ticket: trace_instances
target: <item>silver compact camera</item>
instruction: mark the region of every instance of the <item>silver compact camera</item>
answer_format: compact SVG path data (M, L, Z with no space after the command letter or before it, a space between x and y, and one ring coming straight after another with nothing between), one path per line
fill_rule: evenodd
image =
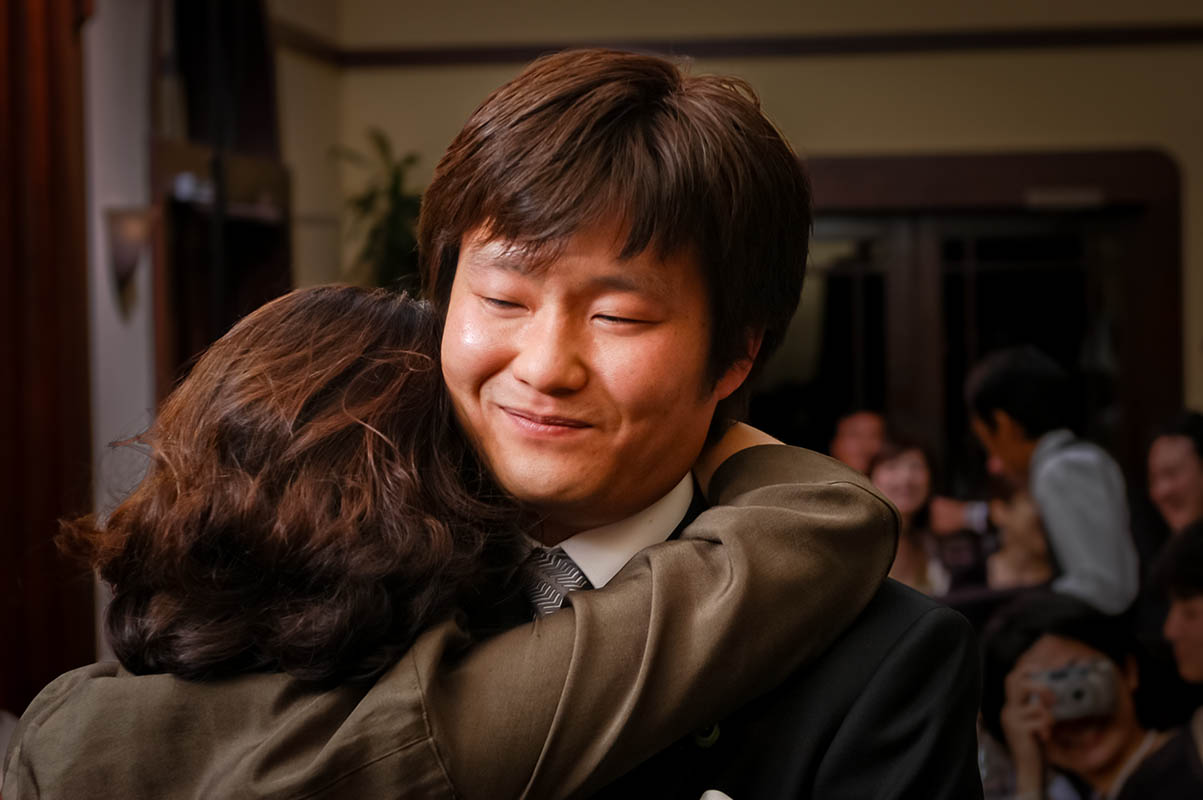
M1029 677L1048 688L1055 698L1050 712L1053 719L1059 721L1111 716L1115 710L1117 691L1117 672L1111 661L1104 659L1096 659L1053 670L1034 673Z

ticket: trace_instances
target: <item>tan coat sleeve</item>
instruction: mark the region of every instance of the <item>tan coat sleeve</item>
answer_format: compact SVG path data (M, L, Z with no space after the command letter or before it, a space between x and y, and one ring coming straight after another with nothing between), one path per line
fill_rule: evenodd
M718 470L710 494L718 505L702 514L680 538L640 552L604 589L570 594L572 607L466 648L466 640L447 630L424 638L411 654L424 690L428 720L449 777L462 797L565 797L598 788L687 733L720 718L773 686L828 646L866 605L888 570L894 551L898 525L896 511L858 476L820 455L784 446L762 446L738 453Z

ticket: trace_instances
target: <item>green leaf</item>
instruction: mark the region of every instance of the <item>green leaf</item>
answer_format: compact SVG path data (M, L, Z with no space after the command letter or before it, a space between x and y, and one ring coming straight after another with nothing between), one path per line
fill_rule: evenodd
M371 162L370 158L357 150L345 145L334 145L329 148L329 156L336 160L342 160L360 167L368 167Z
M368 135L379 157L381 163L387 167L393 164L393 159L391 143L383 130L377 127L373 127L368 130Z
M332 148L332 156L370 170L367 186L347 197L345 206L348 218L347 232L358 241L355 264L365 270L376 284L394 289L418 290L418 263L416 228L420 211L421 193L406 191L407 172L419 161L416 153L407 153L396 159L386 132L374 126L366 132L373 158L349 146Z

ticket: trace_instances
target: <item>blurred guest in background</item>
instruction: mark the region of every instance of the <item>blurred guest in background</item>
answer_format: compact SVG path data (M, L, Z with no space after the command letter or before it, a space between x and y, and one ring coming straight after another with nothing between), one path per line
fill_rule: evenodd
M987 583L993 589L1009 589L1045 584L1053 578L1054 572L1047 541L1038 511L1028 492L1019 488L1008 500L999 499L990 503L990 515L998 529L998 549L987 558Z
M1006 744L1014 764L1016 789L1020 798L1045 798L1050 768L1068 774L1088 787L1092 797L1122 800L1197 798L1203 796L1203 771L1196 739L1189 727L1166 732L1147 729L1141 722L1134 693L1140 682L1137 641L1118 618L1104 615L1076 599L1047 591L1027 595L999 614L985 632L983 668L983 719L987 730Z
M1078 439L1068 428L1070 387L1067 375L1054 361L1031 347L997 351L975 367L965 384L972 428L996 464L1014 483L1027 486L1040 516L1057 573L1052 585L1053 590L1080 598L1106 613L1124 612L1136 597L1139 583L1139 563L1129 528L1129 517L1124 479L1117 463L1097 445Z
M863 473L867 474L874 457L881 448L885 438L886 426L884 417L878 412L865 409L848 412L837 421L834 435L830 444L829 453L835 458Z
M985 524L969 533L962 527L959 532L933 532L934 539L940 544L945 563L951 565L947 549L950 543L966 539L975 543L980 565L971 575L978 580L972 581L954 579L951 592L941 600L969 617L977 630L981 631L998 610L1028 590L1049 584L1057 575L1038 510L1028 491L1001 474L995 474L991 482L993 490L999 495L989 500L964 505L979 505L988 512L989 531Z
M941 535L970 531L980 534L986 533L992 520L990 503L983 500L963 500L936 495L931 500L931 527L934 534ZM987 472L1002 480L1004 472L1001 462L994 456L988 456L987 461Z
M1153 440L1148 453L1148 478L1150 498L1171 531L1176 534L1192 523L1203 518L1203 415L1195 412L1184 412L1159 430Z
M1188 526L1169 542L1159 557L1153 573L1155 585L1169 596L1169 610L1163 625L1164 636L1172 645L1176 664L1181 677L1188 682L1203 684L1203 520Z
M1141 693L1141 705L1145 720L1160 728L1188 723L1195 711L1203 705L1203 520L1193 524L1167 542L1151 565L1138 603L1128 616L1142 645L1141 673L1144 677ZM1203 742L1203 713L1194 718L1196 738Z
M1162 552L1174 537L1195 522L1203 519L1203 421L1203 414L1185 410L1158 427L1150 439L1147 457L1148 502L1136 497L1133 507L1132 535L1139 554L1143 574L1148 581L1134 612L1142 635L1159 641L1169 608L1169 594L1154 573Z
M881 447L870 463L868 474L871 480L899 510L902 522L896 555L889 576L894 579L929 595L944 595L949 587L949 575L938 556L928 525L928 513L932 487L932 472L928 455L922 446L915 441L902 436L891 436L882 443Z

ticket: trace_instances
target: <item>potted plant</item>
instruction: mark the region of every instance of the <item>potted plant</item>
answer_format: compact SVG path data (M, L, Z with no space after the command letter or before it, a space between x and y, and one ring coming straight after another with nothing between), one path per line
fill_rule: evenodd
M345 146L337 146L333 152L336 157L369 172L366 185L347 200L347 210L349 218L348 235L360 243L352 268L356 275L377 286L414 292L419 288L416 230L421 198L420 192L408 190L406 186L407 173L417 161L418 155L412 152L396 157L386 132L373 126L367 133L370 146L367 153Z

